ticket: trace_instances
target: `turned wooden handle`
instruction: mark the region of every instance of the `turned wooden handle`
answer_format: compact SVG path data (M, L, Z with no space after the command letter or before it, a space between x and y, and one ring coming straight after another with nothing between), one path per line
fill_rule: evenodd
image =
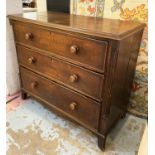
M28 40L32 40L33 38L33 37L32 33L26 33L25 35L25 39Z
M34 64L36 61L36 59L34 57L30 57L29 59L28 57L28 61L30 64Z
M79 50L78 46L76 45L72 45L70 48L70 52L73 54L77 54Z
M31 86L33 89L37 87L38 86L38 82L35 81L31 83Z
M74 74L69 77L70 82L72 82L73 83L78 81L78 75Z
M72 104L71 102L69 106L71 110L76 110L77 108L77 103L76 102L72 102Z

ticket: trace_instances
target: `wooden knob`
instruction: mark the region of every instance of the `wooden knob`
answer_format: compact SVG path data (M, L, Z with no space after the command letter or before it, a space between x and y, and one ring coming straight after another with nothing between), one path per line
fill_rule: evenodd
M28 60L28 61L30 64L34 64L36 61L37 60L33 57L30 57Z
M70 48L70 52L73 54L77 54L79 50L78 46L74 45L73 44Z
M25 39L28 40L32 40L33 38L33 37L32 33L26 33L25 35Z
M69 106L71 110L76 110L77 108L77 103L76 102L72 102L72 104L71 102Z
M78 79L78 75L74 74L69 77L70 82L73 82L71 83L77 82Z
M38 86L38 82L35 81L31 83L31 86L33 89L37 87Z

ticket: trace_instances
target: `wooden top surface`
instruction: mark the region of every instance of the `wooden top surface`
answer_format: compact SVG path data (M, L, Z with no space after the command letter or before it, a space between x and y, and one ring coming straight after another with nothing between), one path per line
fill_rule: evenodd
M131 21L125 21L113 19L100 18L90 17L75 15L66 14L62 13L50 12L27 12L27 13L12 15L7 16L11 19L19 21L34 23L40 25L47 26L52 28L56 28L61 30L65 30L73 32L81 33L86 34L91 36L92 35L98 37L102 37L114 39L119 40L125 37L125 36L144 28L145 27L144 23L135 22Z

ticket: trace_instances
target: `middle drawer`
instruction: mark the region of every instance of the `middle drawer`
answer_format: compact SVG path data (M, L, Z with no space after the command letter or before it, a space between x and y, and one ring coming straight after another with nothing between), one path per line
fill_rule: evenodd
M99 101L103 100L102 99L102 94L103 78L104 80L103 75L96 73L69 63L58 59L53 57L48 56L22 46L17 46L17 51L20 65L24 66L48 78L58 82L64 85L80 92Z

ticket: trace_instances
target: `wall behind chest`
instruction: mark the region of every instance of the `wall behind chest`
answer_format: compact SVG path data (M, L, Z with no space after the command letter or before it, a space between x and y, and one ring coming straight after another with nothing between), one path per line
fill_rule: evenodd
M6 45L6 76L7 94L7 95L10 94L10 95L16 93L20 88L18 72L18 68L17 59L16 51L14 41L12 28L7 18L6 29L6 40L7 38ZM6 15L13 14L22 13L22 1L20 0L7 0L6 3L7 6L6 11Z

